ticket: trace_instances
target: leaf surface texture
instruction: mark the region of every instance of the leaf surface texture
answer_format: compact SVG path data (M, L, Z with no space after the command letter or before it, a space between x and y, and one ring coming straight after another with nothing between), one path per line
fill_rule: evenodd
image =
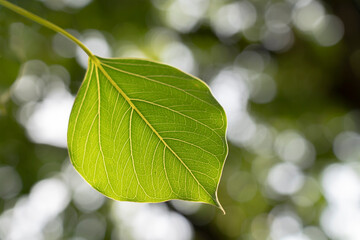
M204 202L221 207L217 197L217 189L227 152L227 145L225 136L226 128L226 117L224 111L214 98L205 83L170 66L146 60L132 59L106 59L97 57L89 60L89 66L84 80L77 95L70 117L68 135L68 145L70 157L74 166L87 182L105 195L116 200L142 202L160 202L172 199L177 199Z

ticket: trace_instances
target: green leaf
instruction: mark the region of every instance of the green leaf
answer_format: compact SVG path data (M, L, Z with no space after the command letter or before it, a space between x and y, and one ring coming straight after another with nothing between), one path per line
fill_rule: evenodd
M71 113L68 134L68 148L73 165L89 184L105 195L116 200L140 202L159 202L175 199L203 202L215 205L222 209L217 197L217 189L228 149L225 136L226 128L226 117L224 111L214 98L204 82L167 65L145 60L133 59L107 59L95 57L90 59L88 70L77 96Z

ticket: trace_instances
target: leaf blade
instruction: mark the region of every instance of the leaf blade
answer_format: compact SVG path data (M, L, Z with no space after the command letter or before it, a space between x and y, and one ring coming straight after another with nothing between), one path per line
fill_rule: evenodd
M158 202L174 199L206 202L222 208L217 198L217 189L227 152L227 145L225 137L226 125L226 117L224 111L212 96L206 84L195 78L169 66L145 60L131 59L106 59L98 58L94 61L90 60L88 69L96 68L88 73L80 89L70 117L68 142L71 161L80 174L93 186L107 196L119 200L146 202ZM76 127L79 121L85 121L85 127ZM97 102L97 108L87 102ZM74 145L74 135L80 142ZM97 127L92 125L96 119L98 123ZM86 93L91 97L85 101ZM92 135L98 136L97 141ZM91 145L89 151L88 141ZM92 122L88 121L89 115Z

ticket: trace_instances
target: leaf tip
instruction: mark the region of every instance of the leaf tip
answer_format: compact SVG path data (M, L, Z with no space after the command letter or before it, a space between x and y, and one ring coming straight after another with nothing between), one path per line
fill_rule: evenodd
M223 215L226 215L226 211L225 210L218 200L216 202L216 207L217 207L222 211Z

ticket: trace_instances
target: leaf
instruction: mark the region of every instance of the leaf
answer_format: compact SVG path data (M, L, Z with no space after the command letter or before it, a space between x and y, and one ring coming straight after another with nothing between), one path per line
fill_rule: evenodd
M208 203L215 205L222 209L217 197L217 190L227 152L226 131L226 117L224 111L211 94L205 83L170 66L145 60L133 59L107 59L96 57L89 60L89 66L84 80L80 88L71 113L68 134L68 147L71 160L74 166L89 184L105 195L116 200L142 202L160 202L172 199L178 199Z

